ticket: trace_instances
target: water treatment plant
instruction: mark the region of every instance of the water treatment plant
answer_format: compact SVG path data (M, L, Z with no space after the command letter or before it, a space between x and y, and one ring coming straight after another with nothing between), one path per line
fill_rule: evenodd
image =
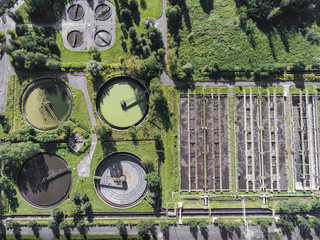
M316 0L260 0L248 1L226 0L222 1L100 0L41 1L37 0L0 0L0 239L39 239L218 239L320 239L320 3Z

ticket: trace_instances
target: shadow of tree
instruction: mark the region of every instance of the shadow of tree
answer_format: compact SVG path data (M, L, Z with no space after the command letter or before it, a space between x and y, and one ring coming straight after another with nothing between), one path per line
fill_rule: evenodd
M200 0L200 4L203 11L204 12L208 14L212 11L210 10L213 10L213 0Z
M198 227L196 226L194 227L190 227L190 232L193 238L197 240L198 238Z
M300 225L298 226L300 234L303 240L304 239L308 239L312 240L313 238L313 236L311 234L311 229Z
M182 0L182 1L180 5L182 11L182 15L186 26L189 32L193 31L192 30L192 27L189 14L189 9L186 5L186 1L184 0ZM208 1L212 1L214 0L206 0ZM207 1L205 0L203 0L205 1ZM213 8L213 5L212 6Z
M41 228L39 225L34 225L36 226L32 226L31 229L33 233L36 237L37 239L39 237Z
M202 237L206 240L210 239L209 238L209 232L207 227L200 227L200 230Z

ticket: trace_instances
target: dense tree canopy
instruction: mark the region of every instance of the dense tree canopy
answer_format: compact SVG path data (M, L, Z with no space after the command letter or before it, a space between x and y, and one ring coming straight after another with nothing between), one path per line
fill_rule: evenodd
M0 146L0 152L1 160L3 164L3 168L4 174L8 176L11 180L15 180L16 174L16 173L18 169L24 161L38 153L40 151L39 146L31 142L22 142L20 143L10 143Z

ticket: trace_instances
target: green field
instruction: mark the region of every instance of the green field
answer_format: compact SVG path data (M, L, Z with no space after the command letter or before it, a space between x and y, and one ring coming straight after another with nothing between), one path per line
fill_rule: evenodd
M232 0L217 0L213 1L213 8L209 14L205 13L198 0L187 0L186 4L189 10L183 19L183 28L180 34L181 38L180 46L178 48L178 60L180 67L189 61L194 66L194 80L207 80L210 78L200 71L206 66L218 65L220 69L233 69L237 70L246 69L254 70L256 68L269 65L282 66L290 66L299 60L311 65L313 58L320 58L320 46L307 41L305 35L295 27L289 28L278 28L271 25L269 30L258 28L253 21L249 20L247 28L252 32L248 35L246 30L241 29L239 17L237 13L236 1ZM190 28L188 29L186 23L188 19L190 22Z

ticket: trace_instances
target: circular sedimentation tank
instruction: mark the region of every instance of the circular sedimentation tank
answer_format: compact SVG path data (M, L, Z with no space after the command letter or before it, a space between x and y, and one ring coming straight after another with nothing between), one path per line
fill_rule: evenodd
M20 108L21 114L25 121L32 126L40 130L50 130L58 127L60 123L66 120L71 116L73 104L73 99L71 91L67 85L62 81L58 79L47 77L32 81L24 90L21 95L20 100Z
M22 198L30 205L36 208L45 209L51 208L57 206L67 198L70 192L72 185L72 176L71 169L66 161L58 155L50 153L40 153L25 161L20 168L17 177L17 189Z
M133 78L125 76L120 76L111 79L106 82L102 85L98 91L96 99L96 105L97 111L101 119L107 123L112 127L120 130L124 130L130 128L131 126L140 124L144 120L147 115L149 104L148 106L149 95L147 90L144 85L137 80Z
M139 157L131 153L125 152L118 152L109 155L101 161L96 170L94 178L95 189L100 198L108 205L117 208L129 208L139 203L145 196L147 192L147 183L145 179L146 170L140 161Z
M82 19L83 18L85 13L83 7L79 4L72 4L68 9L68 16L70 19L74 21L78 21Z
M112 36L109 34L110 33L104 30L99 30L101 31L96 32L94 39L96 45L100 47L105 47L109 45L110 45L110 44L112 40Z
M72 30L74 31L69 32L67 36L67 40L69 45L74 48L77 47L81 46L83 44L83 40L84 41L82 32L81 32L77 30Z
M96 7L95 12L95 16L96 16L98 20L104 21L110 18L112 13L111 12L111 7L109 5L105 4L100 4Z

